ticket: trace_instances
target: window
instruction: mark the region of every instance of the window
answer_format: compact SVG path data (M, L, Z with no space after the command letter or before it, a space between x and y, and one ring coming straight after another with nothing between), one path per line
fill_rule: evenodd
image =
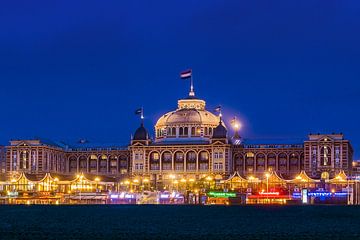
M188 152L187 155L187 161L190 162L195 162L196 160L196 153L194 152Z
M181 152L177 152L175 155L175 161L182 162L184 158L184 154Z
M134 159L137 160L142 160L143 159L143 155L142 152L135 152Z
M223 154L224 156L223 152L215 152L214 155L214 159L223 159Z
M175 170L179 171L180 169L180 171L183 170L183 164L175 164Z
M201 152L200 155L200 161L208 161L208 157L209 159L208 154L207 152L206 152Z
M184 135L184 132L182 127L180 127L179 130L179 134L180 136Z
M196 164L194 163L188 163L187 166L187 170L196 170Z
M191 130L191 136L195 136L195 127L192 127Z
M151 170L159 170L160 169L160 165L157 163L153 163L149 166L151 166Z
M159 160L160 156L159 158L159 153L155 152L153 153L152 154L152 158L150 159L155 160Z
M217 171L222 171L223 169L223 163L219 162L221 163L214 163L214 170Z
M141 163L136 163L135 166L135 170L143 170L143 164Z
M163 160L166 161L171 161L172 160L172 156L170 152L165 152L163 155Z
M188 134L188 127L185 127L184 130L184 135L187 136Z

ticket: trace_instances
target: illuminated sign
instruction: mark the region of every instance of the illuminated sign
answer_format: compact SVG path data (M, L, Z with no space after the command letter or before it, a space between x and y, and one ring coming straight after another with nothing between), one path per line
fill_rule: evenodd
M258 193L261 195L269 195L278 196L279 194L279 192L264 192L262 191Z
M348 195L347 193L343 192L337 192L333 193L329 192L310 192L309 191L308 196L319 197L344 197Z
M119 194L111 194L110 197L112 199L132 199L136 198L134 194L130 194L123 192Z
M304 204L308 204L308 190L306 189L302 189L302 197L301 197L303 205Z
M160 195L160 199L176 198L180 198L181 197L179 193L175 192L172 192L171 194L167 192L162 193Z
M209 192L207 195L210 197L221 197L223 198L236 197L236 193L228 192Z

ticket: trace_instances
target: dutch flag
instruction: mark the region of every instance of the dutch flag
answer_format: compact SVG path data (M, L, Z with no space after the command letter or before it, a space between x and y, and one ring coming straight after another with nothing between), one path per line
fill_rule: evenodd
M180 73L181 80L182 79L187 79L191 77L192 75L192 71L193 70L190 69L186 70Z

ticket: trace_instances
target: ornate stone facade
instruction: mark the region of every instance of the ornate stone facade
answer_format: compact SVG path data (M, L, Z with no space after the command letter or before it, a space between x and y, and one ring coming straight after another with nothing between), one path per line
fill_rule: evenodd
M11 173L15 172L38 173L50 172L73 175L79 173L88 173L101 176L113 176L119 178L135 178L146 179L156 185L164 183L175 175L177 179L194 180L209 176L219 180L229 176L235 171L239 172L244 177L252 175L263 175L267 172L272 171L285 178L292 178L303 170L310 176L316 178L329 178L343 170L347 175L352 175L352 158L353 152L350 142L341 134L310 134L307 140L270 140L256 141L249 139L241 139L237 131L233 137L228 136L227 128L221 118L221 114L217 116L206 109L206 101L196 98L194 94L186 98L179 100L177 109L160 117L155 126L155 139L150 139L147 131L143 124L137 129L131 142L127 147L119 144L94 144L84 140L71 144L40 140L13 140L6 148L6 172Z

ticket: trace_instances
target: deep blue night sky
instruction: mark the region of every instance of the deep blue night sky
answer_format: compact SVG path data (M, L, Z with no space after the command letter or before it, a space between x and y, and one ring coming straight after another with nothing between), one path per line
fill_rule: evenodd
M209 111L220 103L228 120L235 114L243 121L242 136L248 138L305 138L308 133L343 132L352 142L358 159L360 156L360 110L360 1L275 1L183 1L9 1L0 7L0 95L1 107L0 130L0 143L5 144L11 139L39 136L45 138L57 140L75 140L86 138L94 141L127 143L131 134L140 123L134 112L137 107L144 106L147 128L151 130L157 118L163 113L175 109L177 99L187 95L189 83L179 79L179 72L192 67L197 95L207 101Z

